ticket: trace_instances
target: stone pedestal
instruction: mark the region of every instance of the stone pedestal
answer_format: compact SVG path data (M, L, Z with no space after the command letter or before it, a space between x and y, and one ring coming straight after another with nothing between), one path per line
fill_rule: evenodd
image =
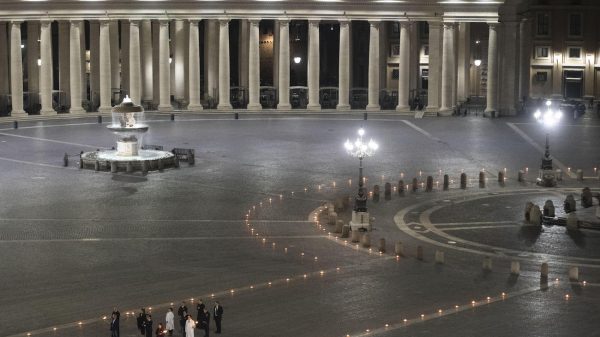
M556 185L556 176L554 171L550 169L551 170L542 170L544 169L540 170L539 176L537 179L537 184L541 186L548 187L555 187Z
M123 141L119 140L118 142L117 140L117 155L124 156L137 156L138 154L138 142L136 141Z
M371 231L372 229L369 218L369 213L367 212L359 212L353 211L352 214L352 219L350 222L350 226L352 231L357 231L361 229L363 229L367 231Z

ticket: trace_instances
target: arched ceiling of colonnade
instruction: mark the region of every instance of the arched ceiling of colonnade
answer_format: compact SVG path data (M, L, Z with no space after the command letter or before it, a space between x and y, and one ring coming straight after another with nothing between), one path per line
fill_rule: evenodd
M496 21L500 7L513 5L528 0L244 0L77 0L0 0L0 18L39 18L40 14L56 18L70 18L75 17L89 19L102 17L123 18L135 17L170 18L199 16L205 18L226 16L232 18L238 18L252 16L266 19L287 16L293 19L298 18L316 17L326 19L346 16L351 19L370 19L377 18L391 20L401 19L405 17L415 20L445 19L453 21Z

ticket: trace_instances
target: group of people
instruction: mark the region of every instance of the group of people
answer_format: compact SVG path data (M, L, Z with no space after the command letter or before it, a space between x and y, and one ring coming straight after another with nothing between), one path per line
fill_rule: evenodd
M194 337L195 329L200 329L204 331L204 337L209 337L211 314L201 299L200 299L196 306L197 314L196 320L193 319L192 315L188 313L188 309L184 300L177 311L179 322L180 331L183 337ZM175 317L172 306L167 312L165 318L165 324L159 323L154 330L152 315L146 312L145 308L142 308L137 318L137 327L141 334L147 337L153 337L153 332L155 337L161 337L172 336L175 329ZM120 333L120 312L114 307L111 317L110 327L111 337L119 337ZM221 334L221 324L223 313L223 307L216 300L212 312L212 316L216 326L215 333Z

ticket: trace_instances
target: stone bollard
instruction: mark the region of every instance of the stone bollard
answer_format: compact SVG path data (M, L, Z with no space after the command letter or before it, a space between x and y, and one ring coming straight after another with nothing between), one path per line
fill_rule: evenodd
M579 274L578 267L574 266L576 267L570 267L569 270L569 280L575 282L579 281Z
M347 224L342 227L341 236L343 238L348 238L350 234L350 225Z
M561 169L557 169L556 172L556 177L557 181L562 181L563 179L563 174Z
M547 200L544 205L543 210L543 215L546 217L555 217L555 207L553 204L552 200Z
M449 189L449 177L446 173L443 177L443 190L446 191Z
M511 265L510 272L512 275L519 275L520 273L520 262L518 261L511 261Z
M503 173L503 171L499 171L498 174L498 182L500 185L504 185L505 181L504 171Z
M328 224L334 226L332 225L336 225L338 220L338 216L336 212L330 212L328 218Z
M398 194L399 196L403 196L404 194L404 182L403 180L399 180L398 185Z
M415 192L418 190L418 182L417 178L413 178L412 183L412 191Z
M485 188L485 173L484 171L480 171L479 174L479 187L481 188Z
M391 185L388 181L384 186L384 196L385 200L391 200L391 189L392 191Z
M381 253L385 253L386 251L386 242L384 238L381 238L379 241L379 252Z
M180 162L178 157L176 155L174 158L174 167L176 168L180 168Z
M538 205L533 205L533 206L530 211L530 223L537 226L541 226L542 224L542 214L540 209Z
M577 179L578 181L582 181L584 180L583 175L583 171L581 169L577 169L576 173Z
M524 215L526 223L530 223L530 216L531 208L532 208L534 204L531 202L529 201L526 203Z
M547 280L549 272L548 263L545 262L541 264L540 277L543 280Z
M344 207L344 203L342 198L340 197L338 198L336 198L334 204L334 210L337 211L343 211Z
M422 261L423 259L423 247L419 245L418 247L417 245L417 259Z
M133 163L131 161L127 161L126 166L126 172L128 173L132 173L133 171Z
M118 171L117 162L115 161L111 161L110 163L110 167L111 173L116 173Z
M375 202L378 202L380 197L380 189L379 185L374 185L373 188L372 200Z
M577 230L578 228L578 219L576 214L572 212L567 215L567 219L566 224L567 230Z
M367 232L366 232L362 235L361 242L363 247L365 248L369 248L371 245L371 241L370 234Z
M162 159L158 159L158 169L159 171L163 171L164 169L164 163Z
M66 167L68 166L69 158L68 160L68 155L69 154L65 153L63 159L63 166Z
M492 261L491 257L487 256L485 257L484 257L482 265L483 270L487 271L491 271L492 269Z
M462 189L466 189L467 187L467 177L466 173L462 173L460 177L460 188Z
M356 243L360 241L360 232L358 230L354 230L352 231L351 232L351 242Z
M395 245L395 254L399 256L404 256L404 247L401 241L397 241Z
M97 122L98 124L102 124L102 117L103 116L99 115L97 117Z
M336 225L334 229L334 233L342 233L344 225L343 221L341 220L337 220Z
M342 205L343 209L347 209L349 207L351 198L349 195L344 195L346 196L342 197Z
M18 129L19 125L18 127L18 121L14 120L16 121L13 121L13 127L14 129Z
M440 264L444 264L445 262L445 253L442 251L436 250L435 255L435 263Z
M95 171L99 171L100 169L100 164L98 160L96 160L94 164L94 169Z
M518 173L518 182L522 183L523 181L524 183L524 174L525 174L523 170L519 170Z
M584 187L581 194L581 204L583 208L588 208L593 206L593 196L591 191L589 187Z
M564 202L564 209L565 213L568 213L576 211L576 203L574 198L572 194L568 194Z
M431 176L427 176L426 183L426 192L431 192L433 189L433 177Z
M149 161L146 160L142 161L141 166L142 174L146 175L147 174L149 169L148 166L148 162Z

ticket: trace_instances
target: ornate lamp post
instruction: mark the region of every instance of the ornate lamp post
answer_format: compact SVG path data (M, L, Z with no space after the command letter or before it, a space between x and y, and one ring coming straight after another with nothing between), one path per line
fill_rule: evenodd
M353 143L348 139L344 145L348 154L359 159L359 173L358 194L355 198L355 203L353 211L352 221L350 223L352 229L366 228L368 230L370 229L369 218L367 211L367 198L364 187L363 168L362 162L364 158L372 156L378 148L378 144L371 139L366 143L363 139L365 132L363 128L358 129L358 137Z
M535 119L540 123L543 124L546 129L546 135L545 152L540 169L540 175L537 180L537 184L547 187L552 187L556 186L556 178L549 150L549 130L561 120L562 116L562 112L558 109L552 109L552 103L549 99L546 103L547 110L543 113L538 109L534 114Z

